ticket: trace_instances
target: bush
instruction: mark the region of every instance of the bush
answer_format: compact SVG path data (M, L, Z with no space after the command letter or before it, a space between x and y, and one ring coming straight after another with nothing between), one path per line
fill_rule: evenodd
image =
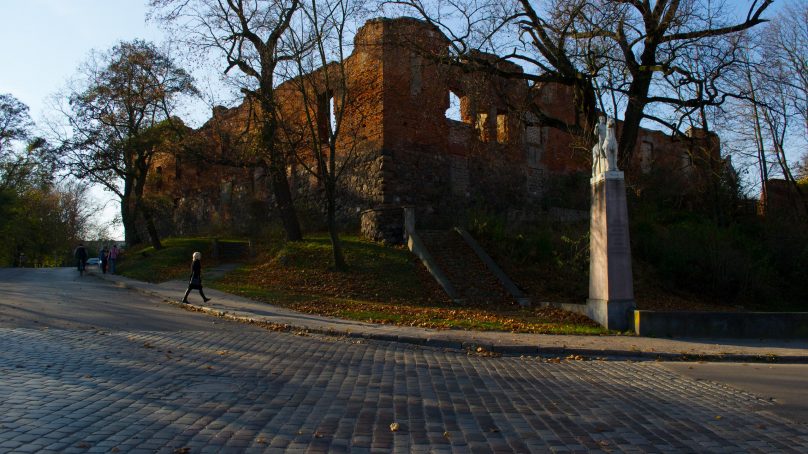
M808 265L808 237L803 230L791 229L790 234L783 225L765 224L755 218L721 227L705 216L688 212L662 212L648 210L635 216L632 228L633 257L650 265L658 281L669 291L690 293L707 296L723 304L743 305L754 309L785 310L806 305L799 298L806 288L804 271Z
M752 310L808 310L808 303L804 295L808 294L808 234L803 224L767 221L751 216L720 224L706 214L678 209L658 209L652 206L636 206L632 214L630 229L634 263L635 284L645 290L662 291L699 305L710 302L724 306L741 305ZM503 217L478 213L471 217L469 229L512 279L535 297L580 303L584 301L588 292L589 260L589 222L570 224L542 222L516 229L508 226Z
M566 223L536 222L532 225L519 228L509 228L502 217L480 213L476 213L471 218L469 229L472 234L484 247L511 278L521 287L533 296L545 300L582 303L586 299L588 291L589 251L589 235L588 222Z

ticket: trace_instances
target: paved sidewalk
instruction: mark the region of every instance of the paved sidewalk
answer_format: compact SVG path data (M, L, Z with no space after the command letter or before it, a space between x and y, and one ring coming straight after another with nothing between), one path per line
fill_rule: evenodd
M734 361L738 362L765 361L784 363L808 363L808 340L690 339L662 339L631 336L601 336L551 335L453 330L438 330L367 323L301 313L222 292L207 287L204 292L213 300L203 304L196 290L191 294L189 308L240 321L264 323L279 326L292 331L306 331L332 335L364 338L438 347L477 350L506 354L527 355L578 355L607 358L612 357L644 359L675 360ZM96 276L137 291L161 298L170 303L185 306L179 302L187 286L185 281L171 281L159 284L152 284L116 275L94 273ZM209 269L206 274L216 273L216 269Z

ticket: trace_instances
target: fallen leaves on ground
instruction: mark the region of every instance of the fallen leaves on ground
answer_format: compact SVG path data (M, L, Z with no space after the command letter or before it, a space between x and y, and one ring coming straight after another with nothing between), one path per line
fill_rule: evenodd
M510 305L478 303L472 306L459 306L451 302L427 271L405 251L361 242L347 243L345 248L350 267L349 271L337 272L326 268L330 262L330 247L321 247L315 240L314 245L295 245L278 257L262 257L253 264L223 278L216 284L223 290L305 313L384 324L434 329L490 330L516 332L571 334L584 333L597 334L606 332L584 316L549 307L522 308L515 304Z

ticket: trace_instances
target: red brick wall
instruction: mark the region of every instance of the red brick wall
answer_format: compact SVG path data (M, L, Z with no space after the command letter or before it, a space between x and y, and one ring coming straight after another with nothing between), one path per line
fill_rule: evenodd
M445 38L423 22L410 18L370 20L356 34L354 52L345 62L347 102L342 134L338 147L344 158L350 152L355 154L355 168L343 177L340 197L343 219L358 218L358 212L378 207L414 205L420 210L419 219L438 222L444 217L457 222L458 213L470 205L483 206L500 211L526 208L541 195L540 188L548 175L590 171L591 152L564 132L539 125L527 131L528 106L537 105L546 114L570 122L574 120L570 88L550 83L531 91L523 80L498 78L480 73L467 73L439 62L448 49ZM174 199L203 198L220 219L232 218L237 210L221 188L230 183L247 200L270 201L265 185L251 171L185 162L183 185L162 184L160 191L174 193ZM635 152L630 171L642 173L644 163L682 173L684 183L691 184L698 179L692 168L683 165L685 153L718 157L718 136L703 138L700 146L682 138L672 138L659 132L643 130L638 139L637 148L647 147L648 153ZM237 154L251 143L234 145L234 141L248 122L248 105L215 111L214 118L194 134L206 154ZM305 128L305 107L294 79L278 86L280 110L288 128ZM315 71L310 95L314 98L329 91L339 98L342 85L337 65ZM298 198L316 205L317 193L313 179L298 168L292 170ZM450 90L460 97L462 122L446 119ZM308 156L306 143L298 145L302 156ZM518 66L503 63L510 71L522 71ZM156 166L171 167L169 157ZM530 162L531 152L539 161Z

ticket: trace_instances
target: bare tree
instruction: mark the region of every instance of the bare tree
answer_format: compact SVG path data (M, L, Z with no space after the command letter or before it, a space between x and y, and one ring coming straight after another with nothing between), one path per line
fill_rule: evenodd
M67 98L69 105L62 108L69 123L71 136L65 139L63 149L65 161L74 175L101 185L120 198L122 220L127 243L139 242L136 226L136 216L141 216L145 222L151 243L156 249L162 247L149 207L144 203L143 192L151 162L156 150L167 134L176 133L182 130L182 123L171 116L181 95L192 95L196 93L191 76L178 67L152 44L138 40L120 43L105 53L96 53L80 70L78 85L71 88Z
M548 115L531 103L527 106L542 124L569 132L583 140L588 148L597 111L597 98L592 78L600 68L593 66L599 62L586 56L587 51L602 52L606 50L581 48L578 44L591 45L573 39L574 25L582 20L580 16L586 12L586 0L549 0L538 2L523 0L512 2L484 1L432 2L420 0L390 0L383 3L400 6L404 13L416 12L424 20L443 33L449 40L449 54L442 59L442 63L458 66L469 72L481 71L499 77L526 81L533 89L549 83L558 83L572 88L574 117L572 121ZM502 62L514 63L525 69L517 71Z
M808 132L805 115L808 96L808 25L802 20L808 18L808 6L793 3L785 7L769 25L744 39L741 63L736 71L729 73L727 77L736 89L735 99L729 107L736 110L732 120L740 140L753 145L761 186L761 197L764 211L768 211L769 193L769 180L774 175L782 176L789 188L790 201L796 210L808 212L808 200L798 182L799 177L792 169L791 161L799 157L798 153L808 144Z
M766 35L769 42L768 53L780 62L779 70L782 71L782 81L789 93L791 108L802 118L804 139L808 142L808 6L803 2L791 1L778 16L777 20L772 22L771 26Z
M294 74L286 84L286 90L292 89L295 93L285 93L291 102L281 110L285 143L293 150L299 163L307 172L315 177L323 191L327 225L332 245L334 268L341 271L347 268L339 236L339 228L336 216L339 181L346 171L350 170L354 161L362 115L354 105L351 89L347 83L346 67L348 27L360 14L361 3L350 0L311 0L301 6L302 18L297 29L289 36L297 55L293 68Z
M619 154L624 161L631 158L643 119L649 119L670 127L668 122L647 112L648 105L661 104L679 109L684 108L700 109L704 105L721 104L728 95L716 89L714 81L725 67L734 63L735 46L721 38L741 32L766 21L762 16L773 0L753 1L744 19L734 22L729 20L730 13L722 2L704 4L696 0L659 0L653 3L646 0L594 0L591 7L597 10L610 12L616 20L609 22L601 20L593 21L586 15L580 16L588 20L574 37L585 40L607 40L616 44L620 51L619 65L626 76L620 83L606 88L625 95L627 99L619 146ZM702 74L688 70L688 62L698 55L705 55L706 47L718 53L711 71ZM694 86L689 90L696 95L688 98L669 94L671 88L680 94L684 86Z
M303 238L295 209L287 174L288 159L278 141L279 127L278 108L275 90L279 66L295 59L295 51L289 49L286 41L292 22L300 9L300 0L150 0L152 15L168 26L178 30L177 36L190 47L205 52L215 52L224 59L224 74L233 76L247 98L258 106L260 147L256 159L267 162L276 203L288 240L295 241Z
M552 118L540 117L543 123L579 134L590 132L579 125L592 123L598 105L605 111L607 102L617 117L623 118L619 148L621 160L630 160L642 120L651 120L676 130L676 124L648 112L647 107L659 105L698 110L703 105L721 104L726 94L717 90L713 82L734 59L733 47L715 41L750 28L765 21L762 16L773 0L753 1L745 18L737 22L729 21L730 13L720 2L706 3L695 0L526 0L511 2L467 1L429 3L418 0L390 0L419 13L423 18L440 29L450 39L455 61L472 70L485 69L505 77L521 78L532 84L554 82L573 87L577 127L565 126ZM700 76L687 70L685 62L694 57L705 46L722 51L721 65ZM474 56L478 50L496 53L500 59L522 64L524 72L506 73ZM683 98L681 88L688 85L700 87L690 90L699 96Z

